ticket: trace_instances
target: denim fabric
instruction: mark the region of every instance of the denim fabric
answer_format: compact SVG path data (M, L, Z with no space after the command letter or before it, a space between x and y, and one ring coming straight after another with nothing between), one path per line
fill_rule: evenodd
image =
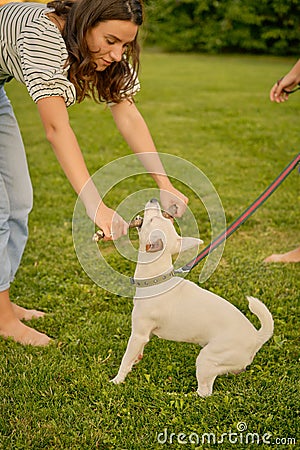
M19 266L24 249L27 241L28 233L28 215L32 207L33 198L32 189L24 147L19 128L10 103L3 88L0 84L0 292L8 289L12 281Z

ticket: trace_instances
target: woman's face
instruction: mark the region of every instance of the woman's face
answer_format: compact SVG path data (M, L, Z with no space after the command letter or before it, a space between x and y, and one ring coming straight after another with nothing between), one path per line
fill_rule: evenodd
M130 21L112 20L101 22L87 32L86 38L87 44L92 56L93 60L97 65L96 71L103 71L113 62L121 61L123 54L126 50L128 44L134 41L136 37L138 29L138 26Z

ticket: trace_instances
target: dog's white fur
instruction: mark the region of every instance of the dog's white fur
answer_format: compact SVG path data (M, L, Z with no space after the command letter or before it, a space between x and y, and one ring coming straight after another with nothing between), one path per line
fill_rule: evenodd
M203 347L196 361L196 373L198 384L197 392L202 398L211 395L214 381L218 375L243 371L252 361L255 355L262 346L273 334L273 320L271 314L265 305L256 298L248 297L250 311L258 317L262 326L258 331L239 310L226 300L180 277L173 278L156 286L136 288L132 317L132 332L117 375L112 381L116 384L123 382L135 363L142 359L144 347L153 335L169 340L194 343ZM172 267L172 255L199 245L203 241L193 238L181 238L177 233L171 221L163 217L158 202L154 199L146 204L143 223L139 233L140 246L135 274L135 279L151 278L168 272Z

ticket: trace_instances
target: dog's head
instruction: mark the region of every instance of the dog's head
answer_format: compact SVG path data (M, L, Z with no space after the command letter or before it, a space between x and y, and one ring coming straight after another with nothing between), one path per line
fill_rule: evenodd
M165 251L173 255L198 246L204 242L198 238L186 237L180 237L177 233L173 224L173 220L164 217L161 210L158 200L152 199L145 205L144 216L141 227L139 229L139 235L140 251L152 253L161 251Z

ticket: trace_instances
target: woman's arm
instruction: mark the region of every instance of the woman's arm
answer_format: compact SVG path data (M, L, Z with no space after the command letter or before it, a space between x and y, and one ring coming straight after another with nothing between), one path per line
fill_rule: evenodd
M170 181L166 173L158 154L154 143L148 128L142 116L133 102L126 100L118 104L111 106L111 111L116 124L122 135L132 150L139 158L146 169L155 181L161 191L161 198L162 204L165 210L169 210L171 206L175 204L177 208L176 216L182 216L188 202L188 198L175 188Z
M88 216L102 229L107 239L111 239L111 234L113 229L113 238L116 239L127 232L128 224L116 213L104 204L92 180L88 171L81 151L75 135L70 125L68 113L64 101L61 97L48 97L38 101L37 106L45 131L47 137L62 168L75 191L84 203Z

